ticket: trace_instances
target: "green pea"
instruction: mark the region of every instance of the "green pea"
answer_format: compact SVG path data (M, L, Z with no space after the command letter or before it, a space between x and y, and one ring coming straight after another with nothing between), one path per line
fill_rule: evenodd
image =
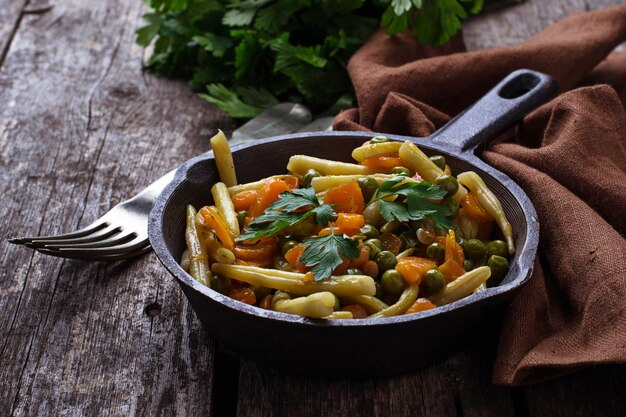
M248 216L248 211L244 210L241 210L237 212L237 218L239 225L240 228L243 229L245 225L245 220Z
M346 272L348 276L349 275L363 275L363 273L360 269L356 268L348 268Z
M375 258L382 250L382 241L379 239L368 239L364 241L364 244L370 247L370 259L375 259Z
M398 295L402 293L406 286L406 284L402 276L399 272L394 269L389 269L382 274L381 280L381 284L386 293L392 295Z
M396 257L393 253L389 251L384 250L377 254L374 260L378 266L380 271L386 271L392 269L397 265L397 261Z
M380 135L378 136L376 136L370 139L369 143L380 143L389 142L389 140L387 137Z
M442 244L435 242L436 243L432 243L427 247L426 252L427 256L432 259L439 262L444 260L445 256L445 248Z
M410 170L407 168L403 166L396 166L390 170L390 173L399 175L404 176L410 176L411 174Z
M440 291L444 288L446 284L444 276L436 267L425 272L420 283L420 287L427 295L431 295L436 293Z
M367 202L373 197L377 190L379 186L378 182L374 178L370 177L360 177L357 181L363 195L364 200Z
M320 175L320 173L314 169L309 169L304 175L301 179L301 187L304 188L309 187L313 178L321 176Z
M359 232L359 233L365 237L365 239L376 239L378 238L380 234L378 230L373 226L368 224L367 224L361 228Z
M406 248L412 248L416 247L419 243L416 236L414 232L409 231L405 231L400 234L400 238L404 241L404 245L402 245Z
M505 258L509 256L508 248L506 242L499 240L495 240L487 243L487 251L488 255L497 255Z
M299 244L299 242L294 240L289 240L282 245L281 250L281 252L284 256L287 251L288 251Z
M336 296L335 295L335 300L334 311L338 311L341 307L340 301L338 297Z
M486 256L487 252L487 247L481 240L477 239L470 239L466 240L462 246L464 253L467 258L477 260L475 259L480 259Z
M435 185L439 186L439 187L447 192L447 195L452 196L457 192L459 187L458 182L452 175L442 174L437 177L435 181Z
M380 229L380 233L394 232L401 228L402 227L402 223L397 220L392 220L392 221L385 223Z
M491 276L489 280L494 283L498 283L505 277L508 272L509 268L509 263L507 259L501 256L495 255L491 255L487 261L487 265L491 270Z
M440 155L434 155L429 158L436 166L442 170L444 170L445 169L446 161L444 156Z
M473 261L469 259L465 259L464 262L463 266L464 270L468 272L474 269L474 263Z
M216 291L220 293L225 294L230 290L232 284L229 278L217 275L214 274L211 278L211 288Z

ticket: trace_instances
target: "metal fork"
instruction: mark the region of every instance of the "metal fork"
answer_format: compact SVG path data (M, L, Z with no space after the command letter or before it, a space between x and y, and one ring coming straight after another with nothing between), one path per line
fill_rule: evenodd
M86 227L70 233L46 236L13 238L8 241L15 244L22 244L44 254L67 258L106 261L114 261L132 258L148 252L151 248L148 239L148 219L150 211L161 192L174 179L175 169L151 184L137 195L117 205L97 220ZM299 131L323 130L331 128L332 118L327 118L320 124L320 120L309 123L311 118L309 110L298 104L282 103L266 111L272 113L269 125L267 115L258 116L239 129L246 129L238 136L252 139L289 133L303 126Z
M175 170L172 170L135 196L117 205L97 220L84 228L65 234L34 237L27 237L8 239L11 243L24 245L34 249L44 254L66 258L111 261L133 258L151 250L147 230L149 213L159 195L163 190L174 178Z

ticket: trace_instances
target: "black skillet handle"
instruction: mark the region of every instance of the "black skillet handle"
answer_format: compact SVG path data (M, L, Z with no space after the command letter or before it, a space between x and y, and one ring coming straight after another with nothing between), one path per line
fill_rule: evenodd
M454 118L440 129L431 135L430 140L443 145L455 148L460 153L473 151L479 144L498 135L513 125L529 112L553 96L558 89L556 81L546 74L526 69L522 69L513 72L504 79L479 100Z

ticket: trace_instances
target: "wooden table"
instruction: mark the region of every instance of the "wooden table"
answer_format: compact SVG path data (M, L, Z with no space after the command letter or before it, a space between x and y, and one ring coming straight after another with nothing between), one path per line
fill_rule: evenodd
M223 352L202 328L175 281L163 270L153 253L125 263L89 263L49 257L0 241L2 268L0 286L0 415L86 416L141 415L284 416L559 416L626 415L626 366L592 367L551 382L511 389L489 383L497 338L497 326L488 327L456 355L414 374L389 379L336 381L302 378L279 373ZM181 162L208 149L208 139L219 127L229 132L235 126L228 117L194 95L184 84L141 73L140 62L146 51L134 44L134 34L145 8L139 0L76 1L0 0L0 184L3 199L0 209L0 236L51 234L73 230L88 223ZM562 0L535 0L476 18L465 26L466 40L471 49L517 43L573 11L600 7L620 1Z

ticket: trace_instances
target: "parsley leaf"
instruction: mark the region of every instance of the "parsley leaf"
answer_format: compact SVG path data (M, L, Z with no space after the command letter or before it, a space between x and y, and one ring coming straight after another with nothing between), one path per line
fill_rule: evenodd
M286 191L279 194L279 199L270 204L262 215L258 216L246 227L245 232L238 237L239 241L249 240L253 241L262 238L272 237L284 229L304 221L311 216L315 216L318 224L325 226L336 217L336 213L329 204L320 204L312 187L304 189L295 189L291 191Z
M346 258L353 259L357 258L359 254L358 245L356 241L345 235L335 235L331 228L331 234L320 237L311 237L303 241L303 245L307 246L300 258L300 262L309 267L314 267L310 270L314 275L314 279L318 281L331 276L333 270L343 263L342 256Z
M390 221L397 220L403 222L414 220L420 220L428 216L432 218L437 225L450 229L452 227L452 223L449 217L451 214L450 208L430 202L429 199L439 200L446 196L446 191L437 186L425 181L418 182L409 180L405 181L406 177L402 176L398 176L382 183L373 197L369 204L378 201L380 205L380 213L385 220ZM392 201L386 201L391 197L397 197Z

